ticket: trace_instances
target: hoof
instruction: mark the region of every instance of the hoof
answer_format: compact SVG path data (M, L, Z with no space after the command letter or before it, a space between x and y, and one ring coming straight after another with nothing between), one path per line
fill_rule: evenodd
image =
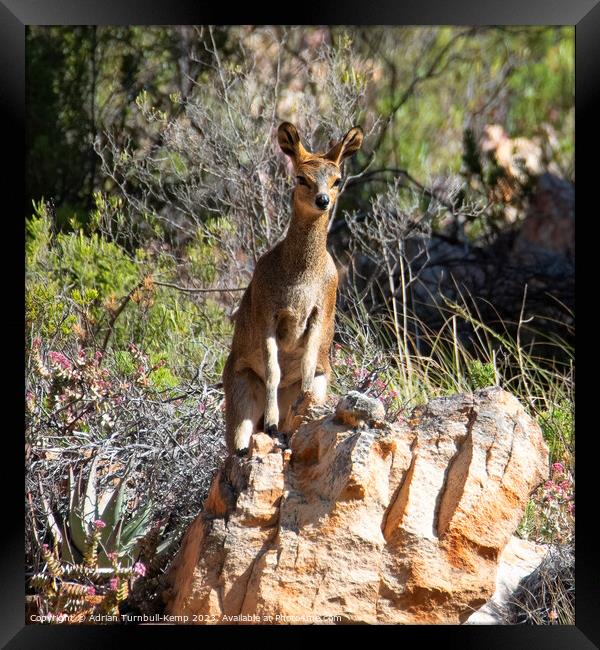
M287 438L284 436L279 436L276 445L275 445L277 449L285 450L290 448L289 445Z
M277 425L271 425L265 428L265 432L270 436L276 440L276 447L283 449L289 449L288 438L287 434L283 432L278 429Z
M289 447L289 435L281 431L279 431L276 437L277 441L276 446L281 449L288 449Z

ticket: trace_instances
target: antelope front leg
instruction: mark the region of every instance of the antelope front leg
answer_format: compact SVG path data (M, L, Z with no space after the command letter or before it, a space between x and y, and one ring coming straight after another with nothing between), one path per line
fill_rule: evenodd
M312 390L317 364L319 344L320 343L317 329L316 326L311 332L301 363L301 371L302 379L301 388L302 394L310 393Z
M313 322L309 328L307 341L305 351L301 363L301 392L293 406L294 412L298 413L305 410L312 402L314 397L313 393L315 376L317 366L318 354L320 343L321 328L319 323Z
M281 374L278 362L278 351L274 330L267 335L264 345L265 379L266 396L265 397L265 405L264 424L265 432L271 435L277 434L277 429L279 418L279 411L277 399L278 390Z

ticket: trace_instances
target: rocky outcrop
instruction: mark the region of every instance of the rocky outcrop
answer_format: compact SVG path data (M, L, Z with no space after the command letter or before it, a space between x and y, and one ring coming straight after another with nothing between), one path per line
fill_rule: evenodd
M475 393L436 399L414 411L407 423L386 424L379 404L352 393L339 404L336 414L302 425L291 439L290 449L282 450L264 433L253 436L247 458L229 457L215 478L203 510L187 532L169 573L165 596L167 613L190 617L189 622L320 623L462 623L494 595L499 560L524 511L529 493L547 476L548 451L539 428L514 397L497 387Z
M526 217L516 238L514 246L515 252L519 254L545 254L564 257L568 260L573 261L575 254L575 188L573 184L559 177L546 172L539 177L532 195Z

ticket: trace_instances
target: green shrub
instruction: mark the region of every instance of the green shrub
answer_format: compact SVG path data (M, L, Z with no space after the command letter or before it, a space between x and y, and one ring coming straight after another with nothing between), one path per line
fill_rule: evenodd
M44 203L40 201L27 225L26 256L26 320L29 331L44 337L60 336L65 341L75 333L83 346L91 345L98 350L106 340L114 352L118 367L125 375L134 372L127 348L131 342L141 347L157 361L163 359L167 365L154 371L150 380L162 388L174 387L181 378L194 378L208 346L214 347L215 341L227 341L232 333L232 326L222 305L211 299L153 284L152 276L170 277L176 267L174 256L164 251L156 253L139 248L130 254L118 244L95 232L88 235L81 230L52 237L51 219ZM220 253L214 245L199 237L188 246L190 272L203 283L212 284L216 276L216 259ZM100 195L96 197L97 210L109 208L109 204ZM216 373L222 369L225 353L224 349L216 367ZM101 221L102 217L95 216L91 223ZM55 347L62 348L59 340Z
M468 366L468 373L471 386L473 390L476 390L497 384L496 373L492 362L483 363L478 359L473 359Z
M573 405L567 399L563 398L559 403L542 412L538 418L543 434L545 440L549 446L551 461L554 462L565 460L569 460L574 444L574 428Z

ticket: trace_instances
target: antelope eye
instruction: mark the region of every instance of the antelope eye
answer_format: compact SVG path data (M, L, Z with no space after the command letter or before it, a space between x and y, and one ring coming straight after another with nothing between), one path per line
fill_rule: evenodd
M338 178L338 180L337 178L333 184L333 187L339 187L341 184L341 178Z
M297 176L297 180L299 185L302 185L308 187L309 185L309 184L306 179L302 176Z

